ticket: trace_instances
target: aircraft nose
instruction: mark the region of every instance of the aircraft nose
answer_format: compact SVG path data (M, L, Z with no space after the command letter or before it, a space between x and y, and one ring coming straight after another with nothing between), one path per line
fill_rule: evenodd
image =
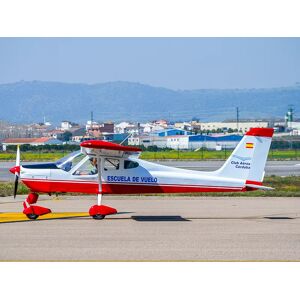
M19 173L20 173L20 166L15 166L9 169L9 170L12 174Z

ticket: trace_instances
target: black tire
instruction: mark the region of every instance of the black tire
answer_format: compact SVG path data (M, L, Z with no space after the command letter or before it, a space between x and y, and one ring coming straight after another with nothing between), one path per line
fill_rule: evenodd
M26 215L30 220L34 220L38 218L39 216L40 215L32 214L28 214Z
M92 216L93 218L93 219L97 220L101 220L105 218L105 215L97 214Z

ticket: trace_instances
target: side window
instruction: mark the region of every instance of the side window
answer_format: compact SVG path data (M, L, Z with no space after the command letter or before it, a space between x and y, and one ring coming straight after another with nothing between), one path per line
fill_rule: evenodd
M97 159L95 158L90 158L73 173L73 175L94 175L98 173L98 168Z
M106 158L104 161L104 171L108 171L119 170L120 162L120 160L116 159Z
M125 160L124 163L124 169L129 169L136 168L140 165L138 163L133 161L127 160Z

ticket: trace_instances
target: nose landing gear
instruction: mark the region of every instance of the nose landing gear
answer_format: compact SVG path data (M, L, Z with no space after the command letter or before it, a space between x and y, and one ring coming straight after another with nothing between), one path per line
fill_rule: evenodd
M39 195L35 193L30 193L27 198L23 203L24 208L23 212L29 219L34 220L38 218L39 216L51 213L51 210L47 208L35 205L31 205L36 203Z

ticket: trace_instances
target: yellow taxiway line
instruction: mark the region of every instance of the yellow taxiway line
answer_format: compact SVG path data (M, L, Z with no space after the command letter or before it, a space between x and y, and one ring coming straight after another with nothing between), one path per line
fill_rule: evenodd
M89 214L85 212L59 212L57 213L51 213L41 216L39 216L37 220L42 220L59 219L68 218L81 217L85 217L89 216ZM0 223L18 222L27 221L35 221L33 220L29 220L25 214L18 212L8 212L6 213L0 213Z

